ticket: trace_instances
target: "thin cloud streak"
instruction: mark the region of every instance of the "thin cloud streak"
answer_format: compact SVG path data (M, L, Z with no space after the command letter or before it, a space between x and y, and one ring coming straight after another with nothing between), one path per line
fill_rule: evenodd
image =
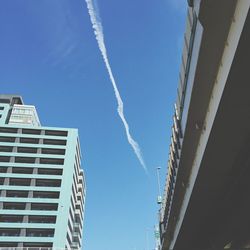
M116 84L109 61L105 44L103 30L100 17L99 16L98 9L96 9L97 3L92 1L93 0L85 0L87 5L87 7L92 25L96 39L104 61L106 67L114 90L118 105L117 111L124 125L127 137L129 143L133 149L140 163L144 169L147 174L149 172L148 171L143 159L141 151L139 146L137 142L131 137L129 126L124 115L124 107L123 102Z

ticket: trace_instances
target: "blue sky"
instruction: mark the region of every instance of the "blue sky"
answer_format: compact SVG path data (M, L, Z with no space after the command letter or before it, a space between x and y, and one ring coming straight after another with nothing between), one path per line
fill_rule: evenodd
M2 0L0 11L0 79L1 93L14 93L22 95L26 104L36 105L42 125L48 126L69 127L79 128L83 158L82 164L86 174L87 184L87 193L84 236L84 250L146 250L146 233L149 238L149 250L154 247L153 227L157 220L157 198L156 166L162 166L161 174L162 190L166 174L166 167L168 156L170 129L172 122L173 105L175 100L185 23L186 0L115 0L97 1L103 26L106 45L110 62L124 105L124 111L133 137L140 145L149 173L148 178L127 141L123 125L117 113L117 105L112 86L95 39L90 20L84 0Z

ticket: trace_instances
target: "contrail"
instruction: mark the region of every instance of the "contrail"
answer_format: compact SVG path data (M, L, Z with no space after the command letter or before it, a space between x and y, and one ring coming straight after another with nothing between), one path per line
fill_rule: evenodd
M96 39L104 61L106 67L114 90L118 105L117 111L124 125L127 137L129 143L132 147L140 163L144 169L146 173L148 173L147 168L144 162L140 148L138 144L132 137L130 133L129 126L124 115L124 107L123 102L116 84L109 61L105 44L104 39L103 29L98 11L96 2L92 0L85 0L87 4L87 7L92 25Z

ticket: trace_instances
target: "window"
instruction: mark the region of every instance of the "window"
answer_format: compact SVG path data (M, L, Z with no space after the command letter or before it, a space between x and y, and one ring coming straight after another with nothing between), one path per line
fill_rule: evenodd
M10 178L10 180L9 185L16 186L30 186L31 179L25 178Z
M11 223L19 223L23 222L23 216L15 215L0 215L0 222Z
M6 173L8 168L9 167L0 167L0 173Z
M54 180L40 179L36 179L36 186L52 187L60 187L61 185L61 180Z
M35 229L30 228L26 229L26 236L31 237L53 237L54 235L54 229Z
M33 134L40 135L41 134L41 130L33 129L22 129L22 134Z
M55 211L58 209L58 205L56 202L55 204L49 203L31 203L31 210L42 210L51 211Z
M39 142L39 139L37 138L20 138L20 143L36 144L40 143Z
M28 197L28 191L11 190L8 190L6 193L6 197Z
M0 152L12 152L13 147L7 146L0 146Z
M33 194L33 198L44 198L57 199L59 198L59 194L61 193L57 192L53 192L39 191L38 191L34 191Z
M4 106L3 108L1 105L0 110L4 110Z
M9 162L10 161L10 157L4 156L0 156L0 162Z
M3 205L3 209L14 210L25 210L26 203L25 205L25 203L13 202L4 202Z
M66 131L50 130L45 130L45 135L58 136L67 136L68 134L68 132Z
M15 137L10 137L0 136L0 142L15 142Z
M44 139L43 142L44 144L53 145L66 145L66 140L62 140L48 139Z
M19 236L20 234L20 229L16 228L0 228L0 236Z
M38 174L49 175L62 175L63 169L58 169L42 168L38 168Z
M0 178L0 185L3 185L4 183L4 178Z
M75 214L75 222L77 223L82 227L83 222L82 213L81 211L80 213L78 212L76 213Z
M29 242L25 243L24 241L23 246L24 247L28 247L29 249L30 250L51 250L52 248L52 243L46 243L42 242L34 243L27 243Z
M44 216L40 215L38 216L34 215L30 215L28 218L28 222L31 223L43 223L54 224L56 221L56 216Z
M37 153L37 148L29 147L18 147L17 150L18 153Z
M77 204L76 205L76 209L80 210L80 213L82 213L82 209L81 205Z
M12 173L25 174L32 174L33 172L33 168L18 167L13 167L12 169Z
M17 133L18 129L16 128L1 127L0 128L0 133Z
M65 149L57 149L47 148L43 148L42 150L42 154L49 154L60 155L64 155L65 153Z
M35 158L33 157L15 157L15 162L18 163L35 163Z
M0 242L0 247L4 250L6 250L11 247L17 247L18 245L18 243L12 242Z
M63 165L64 163L64 159L60 159L48 158L40 158L40 164L46 164L59 165Z

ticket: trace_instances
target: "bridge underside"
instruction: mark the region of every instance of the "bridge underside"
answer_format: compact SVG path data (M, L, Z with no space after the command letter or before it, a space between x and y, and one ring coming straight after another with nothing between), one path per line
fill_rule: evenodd
M226 245L234 249L248 247L250 248L250 16L248 12L248 15L233 62L219 106L216 116L202 160L199 171L182 225L175 243L175 249L213 249L224 248Z

